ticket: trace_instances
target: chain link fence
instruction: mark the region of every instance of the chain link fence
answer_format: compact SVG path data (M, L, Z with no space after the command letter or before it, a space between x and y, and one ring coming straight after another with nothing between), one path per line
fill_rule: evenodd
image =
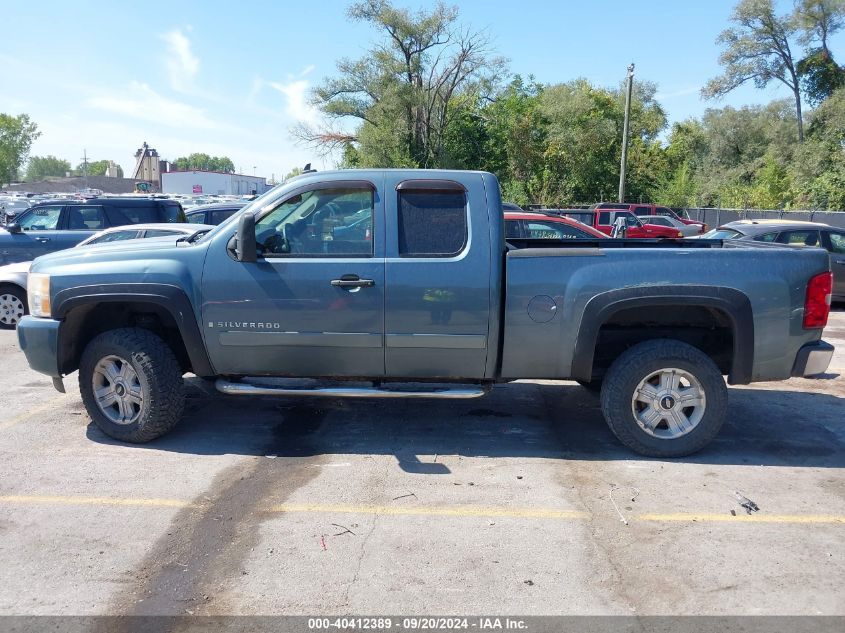
M733 221L747 219L758 219L806 221L818 222L845 229L845 212L811 211L794 211L742 209L702 208L682 208L675 211L685 210L691 219L705 222L711 229Z

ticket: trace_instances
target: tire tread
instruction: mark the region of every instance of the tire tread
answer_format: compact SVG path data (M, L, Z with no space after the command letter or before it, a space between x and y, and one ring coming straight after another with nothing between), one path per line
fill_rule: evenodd
M121 328L104 332L90 342L83 353L79 373L79 386L86 409L99 428L116 439L137 443L144 443L160 437L174 428L180 421L184 407L184 392L181 367L169 346L153 332L137 328ZM148 409L137 425L129 425L124 429L105 419L94 399L91 384L91 374L94 365L100 358L116 351L125 351L144 374L150 385Z

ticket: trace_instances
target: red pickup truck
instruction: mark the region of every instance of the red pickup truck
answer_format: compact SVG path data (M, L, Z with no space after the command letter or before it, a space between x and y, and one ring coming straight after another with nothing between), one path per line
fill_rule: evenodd
M687 225L698 226L698 233L702 234L708 230L708 226L703 222L692 220L688 217L684 210L681 215L667 207L648 203L613 203L605 202L592 205L589 209L612 210L627 210L639 216L661 215L671 217Z
M542 213L556 214L572 218L597 230L606 235L611 235L615 222L620 217L624 218L627 228L626 238L683 238L682 232L676 229L657 225L645 224L633 213L628 210L606 209L563 209L561 210L543 210Z

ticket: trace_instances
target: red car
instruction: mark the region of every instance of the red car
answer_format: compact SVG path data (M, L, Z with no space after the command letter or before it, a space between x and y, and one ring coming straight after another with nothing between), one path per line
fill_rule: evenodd
M504 215L505 223L506 238L541 239L606 239L607 235L574 219L560 216L521 211L505 211Z
M605 209L563 209L561 210L550 210L549 213L555 213L572 218L590 226L607 236L611 235L615 222L620 217L624 218L627 228L627 238L683 238L682 232L674 228L648 224L643 224L636 215L627 210Z
M593 205L589 209L610 210L625 210L630 211L638 216L661 215L671 217L687 225L697 226L699 234L702 234L708 230L708 226L703 222L692 220L687 216L685 211L682 211L683 215L681 215L669 208L648 203L610 203L606 202Z

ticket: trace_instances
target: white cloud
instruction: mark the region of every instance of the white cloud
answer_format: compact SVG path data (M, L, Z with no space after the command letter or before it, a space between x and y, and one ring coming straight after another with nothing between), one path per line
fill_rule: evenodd
M86 102L88 106L98 109L176 128L201 129L219 129L220 125L210 119L202 109L183 103L169 99L155 92L148 84L132 81L128 88L128 94L124 97L102 95L90 98Z
M185 92L190 90L199 68L199 58L191 51L191 41L181 29L173 29L160 37L167 45L167 54L166 63L171 85L176 91Z
M307 102L307 93L309 89L309 81L302 79L298 79L287 83L269 82L269 85L283 94L286 100L286 113L297 122L314 123L318 120L318 111Z

